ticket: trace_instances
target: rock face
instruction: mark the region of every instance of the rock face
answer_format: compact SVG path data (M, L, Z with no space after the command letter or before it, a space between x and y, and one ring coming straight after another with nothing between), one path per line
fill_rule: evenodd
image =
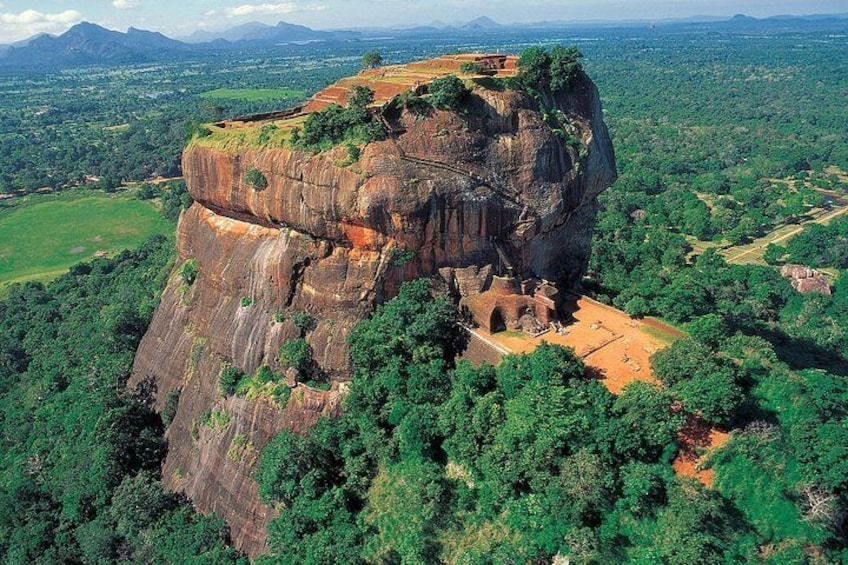
M534 98L517 91L475 88L467 113L435 111L423 117L401 109L384 115L393 132L386 140L365 146L357 163L343 165L348 151L342 148L316 155L287 148L264 149L252 147L219 149L200 143L185 150L182 169L195 204L182 216L178 229L178 263L193 259L200 271L194 284L186 287L175 269L150 328L139 348L130 387L146 379L155 383L156 407L162 410L172 390L182 388L175 417L168 430L169 451L162 475L169 488L185 492L201 511L214 511L228 522L235 544L254 556L265 549L265 530L273 511L259 502L251 472L258 453L282 427L301 431L337 409L350 370L345 336L376 304L391 297L404 280L441 273L456 290L484 288L491 276L511 267L514 273L566 284L576 281L587 264L598 197L615 179L614 157L594 85L582 73L570 94L544 97L549 111L560 110L572 128L570 145L552 131ZM283 373L276 354L282 343L300 336L291 314L308 311L316 325L306 335L317 363L333 384L328 392L297 385L283 410L269 399L222 398L217 388L222 364L232 364L251 374L263 363ZM244 177L255 168L269 181L263 191L250 188ZM209 423L207 411L228 416Z

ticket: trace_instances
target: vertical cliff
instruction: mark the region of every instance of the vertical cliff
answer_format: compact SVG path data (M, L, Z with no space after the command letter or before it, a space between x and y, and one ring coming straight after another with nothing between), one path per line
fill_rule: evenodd
M270 124L284 129L290 116L269 117L269 121L227 124L209 138L196 141L183 154L183 169L194 204L181 218L178 230L178 266L191 259L199 272L191 286L175 270L152 323L139 348L130 387L145 379L155 383L157 408L162 409L181 390L173 421L168 429L169 451L163 472L166 485L187 494L201 511L216 511L229 523L235 544L253 555L262 552L271 510L259 502L251 475L258 453L280 428L305 429L321 416L337 410L349 372L346 335L379 302L391 297L402 281L422 276L443 276L459 293L483 289L491 273L507 269L564 284L574 282L586 267L599 194L615 180L614 159L595 86L582 72L569 94L546 94L541 103L521 91L492 88L492 81L479 80L463 112L434 110L423 116L391 103L380 108L380 118L389 133L385 140L368 144L352 164L344 146L316 155L292 148L220 142L221 136L243 135ZM304 334L320 374L333 383L327 392L298 384L283 409L273 397L223 397L217 386L222 366L233 365L250 374L263 364L284 373L276 354L281 345ZM259 171L268 185L257 190L246 177ZM315 324L305 331L295 321L305 311ZM428 74L440 66L429 61ZM552 127L550 115L557 115L557 127Z

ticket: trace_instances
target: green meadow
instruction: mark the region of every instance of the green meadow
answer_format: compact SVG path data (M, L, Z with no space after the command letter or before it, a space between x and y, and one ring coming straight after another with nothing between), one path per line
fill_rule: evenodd
M135 247L152 234L172 234L175 227L160 214L154 202L138 200L130 193L112 194L87 191L72 191L58 194L32 195L0 203L0 295L4 294L4 287L10 283L36 280L44 282L61 275L72 265L99 256L112 256L124 249Z
M202 93L199 97L210 99L222 99L243 101L250 102L263 102L280 99L297 98L305 98L305 92L301 90L297 90L288 88L272 89L235 89L221 88Z

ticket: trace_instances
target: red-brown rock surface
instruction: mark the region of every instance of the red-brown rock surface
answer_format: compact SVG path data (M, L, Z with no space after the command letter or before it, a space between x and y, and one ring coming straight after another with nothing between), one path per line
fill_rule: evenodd
M182 216L178 231L178 263L193 257L200 273L187 292L175 271L137 355L131 386L148 377L156 383L158 409L163 408L169 392L180 386L182 392L176 415L167 432L169 451L163 474L167 486L187 493L201 511L214 511L227 520L236 544L251 554L262 553L271 510L258 501L251 465L272 436L282 428L303 429L338 407L340 382L348 377L347 333L378 302L389 298L403 280L466 268L460 273L489 273L500 265L498 245L517 271L553 281L572 282L581 274L587 262L598 197L616 178L612 149L602 118L597 90L588 78L581 76L571 94L546 98L547 107L563 111L579 144L566 145L545 122L534 99L520 92L475 88L470 110L465 115L437 110L424 118L405 111L389 117L396 135L365 147L358 162L343 167L344 149L316 155L289 149L216 149L202 142L186 149L182 167L195 204ZM317 324L307 337L319 365L336 381L329 393L298 387L283 411L267 400L221 399L217 384L222 362L252 373L262 362L282 370L275 358L280 344L299 335L288 315L296 311L310 312ZM269 180L266 190L256 191L246 185L245 173L255 167ZM229 421L216 427L198 425L207 409L227 412ZM232 450L247 441L247 453ZM287 315L285 322L275 323L275 314ZM243 307L242 297L253 301Z

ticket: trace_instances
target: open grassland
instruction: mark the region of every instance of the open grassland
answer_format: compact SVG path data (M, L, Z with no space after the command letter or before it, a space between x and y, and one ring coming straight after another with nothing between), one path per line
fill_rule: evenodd
M207 125L210 135L193 137L189 142L189 146L198 146L207 147L227 152L236 152L247 147L254 147L266 149L288 147L291 137L292 130L296 128L302 128L308 116L301 115L290 119L263 122L261 126L252 123L244 124L237 122L231 122L225 128L212 124Z
M201 93L200 97L206 99L216 99L233 100L249 102L265 102L280 99L300 99L305 98L306 94L303 90L299 90L287 88L271 89L238 89L221 88Z
M111 256L124 249L135 247L152 234L171 234L174 228L159 212L152 202L138 200L126 193L110 195L85 191L74 191L56 195L33 195L7 203L0 210L0 295L9 283L37 280L43 282L61 275L73 264L99 256Z

